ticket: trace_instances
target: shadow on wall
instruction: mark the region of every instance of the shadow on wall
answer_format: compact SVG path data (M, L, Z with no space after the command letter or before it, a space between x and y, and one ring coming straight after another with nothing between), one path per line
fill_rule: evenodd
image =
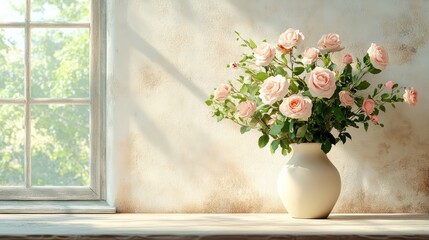
M121 55L123 59L130 59L130 49L136 49L163 68L167 72L183 85L192 94L202 102L207 98L206 94L185 76L164 56L160 53L130 27L128 22L121 24L120 31L127 34L127 46L122 49ZM164 152L168 154L172 154L169 140L167 134L162 131L151 118L147 115L142 107L137 104L135 99L132 98L132 93L130 87L131 76L130 76L129 71L120 71L126 73L121 75L120 80L116 78L112 88L115 88L115 85L121 85L121 95L128 96L130 97L126 107L131 112L133 112L136 119L140 124L140 128L142 132L152 143L154 147L159 147ZM124 10L122 12L129 12L129 2L121 2L120 6L116 5ZM118 118L113 121L116 122L120 122L129 123L129 121L123 120L121 115L114 115ZM129 129L122 128L121 131L126 131L127 133ZM117 68L121 68L121 64L126 64L122 61Z
M173 190L177 191L175 183L169 184L169 180L162 174L174 163L163 163L163 159L156 159L159 169L154 172L149 172L154 166L142 167L138 164L155 160L146 159L142 161L146 156L135 155L141 144L138 134L149 141L153 148L158 148L169 159L181 161L182 166L174 171L176 175L182 175L186 182L191 182L201 176L192 176L197 172L203 173L209 179L217 179L219 183L205 201L185 206L179 211L196 212L259 212L261 200L257 192L252 192L247 177L235 169L232 163L227 163L227 159L221 159L216 152L210 148L212 137L206 134L201 136L206 143L211 160L219 163L218 167L208 168L204 162L188 162L172 147L173 141L168 132L159 127L156 119L151 118L146 112L142 104L137 102L134 89L131 89L133 78L129 71L122 71L130 68L125 64L133 58L132 51L136 50L165 71L178 82L203 105L207 95L174 66L171 62L131 27L128 19L120 18L122 22L118 22L115 26L117 30L116 37L126 34L126 42L116 39L115 44L121 43L121 52L115 51L120 57L115 68L120 70L121 74L120 79L116 77L112 82L111 90L116 89L121 89L120 97L128 96L128 100L124 102L117 99L115 109L121 110L123 114L114 114L114 123L121 123L120 127L114 130L114 135L126 135L124 141L120 141L120 152L116 154L120 159L120 165L116 167L122 175L118 177L119 181L116 197L118 212L135 212L142 208L147 212L162 212L170 206L163 206L163 199L171 199ZM126 13L130 11L130 6L129 2L122 2L116 11ZM233 192L238 189L243 199L237 198L238 195L225 196L225 188ZM133 133L130 124L136 122L141 133ZM158 199L158 206L151 208L154 197ZM151 191L149 194L135 191L138 189ZM181 194L177 194L175 201L181 201ZM153 81L153 79L139 79L139 81ZM205 133L199 131L200 135ZM153 179L159 182L158 185Z
M153 47L144 39L132 29L128 27L123 30L127 32L128 39L128 43L130 44L129 48L137 49L138 50L152 61L160 66L162 66L166 72L167 72L183 85L183 86L187 88L189 92L202 102L206 101L207 96L204 92L193 83L185 76L164 56L160 53Z

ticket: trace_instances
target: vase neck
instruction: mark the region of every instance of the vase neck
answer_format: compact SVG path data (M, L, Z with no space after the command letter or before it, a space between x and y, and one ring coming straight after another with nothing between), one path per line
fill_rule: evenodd
M302 143L300 144L291 144L294 154L319 154L324 151L321 150L321 144L319 143Z

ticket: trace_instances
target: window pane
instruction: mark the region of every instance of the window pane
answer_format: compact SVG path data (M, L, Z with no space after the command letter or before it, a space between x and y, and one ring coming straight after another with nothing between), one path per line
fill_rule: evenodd
M78 22L89 22L90 16L90 0L57 0L53 1L41 0L31 0L31 17L32 21L54 21L61 22L65 21Z
M25 74L24 65L24 29L0 29L0 98L22 98L24 91Z
M32 125L32 186L89 186L90 154L89 133L90 135L89 122L89 106L85 105L36 105L31 107Z
M0 22L24 22L25 20L25 0L0 0Z
M0 186L19 186L24 185L24 162L25 152L24 147L25 141L24 118L24 106L18 105L0 105L0 157Z
M89 97L89 31L86 29L36 29L32 31L32 44L31 59L32 63L31 76L31 84L32 97L55 98Z

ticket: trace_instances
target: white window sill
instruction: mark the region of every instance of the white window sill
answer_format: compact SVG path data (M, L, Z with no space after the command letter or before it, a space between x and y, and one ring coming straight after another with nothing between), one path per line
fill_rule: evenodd
M91 239L104 239L103 236L109 236L113 239L126 236L142 239L230 239L232 234L234 239L299 239L311 236L323 236L323 239L348 239L358 238L363 239L429 239L429 215L425 214L416 215L402 214L332 214L328 220L316 220L292 219L286 214L2 214L0 218L0 237L17 236L23 237L43 235L44 237L53 236L62 236L62 239L88 239L84 236L91 236Z
M52 213L85 213L89 214L100 213L115 213L116 209L108 204L104 201L0 201L0 213L29 213L33 214Z

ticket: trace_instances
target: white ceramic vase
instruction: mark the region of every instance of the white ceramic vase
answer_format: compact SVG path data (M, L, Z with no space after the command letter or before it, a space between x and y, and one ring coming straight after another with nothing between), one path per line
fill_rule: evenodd
M317 143L304 143L300 144L291 144L292 150L292 156L282 169L278 179L278 193L288 213L294 218L327 218L332 210L339 196L341 188L341 182L339 172L327 157L325 153L321 150L321 144Z

